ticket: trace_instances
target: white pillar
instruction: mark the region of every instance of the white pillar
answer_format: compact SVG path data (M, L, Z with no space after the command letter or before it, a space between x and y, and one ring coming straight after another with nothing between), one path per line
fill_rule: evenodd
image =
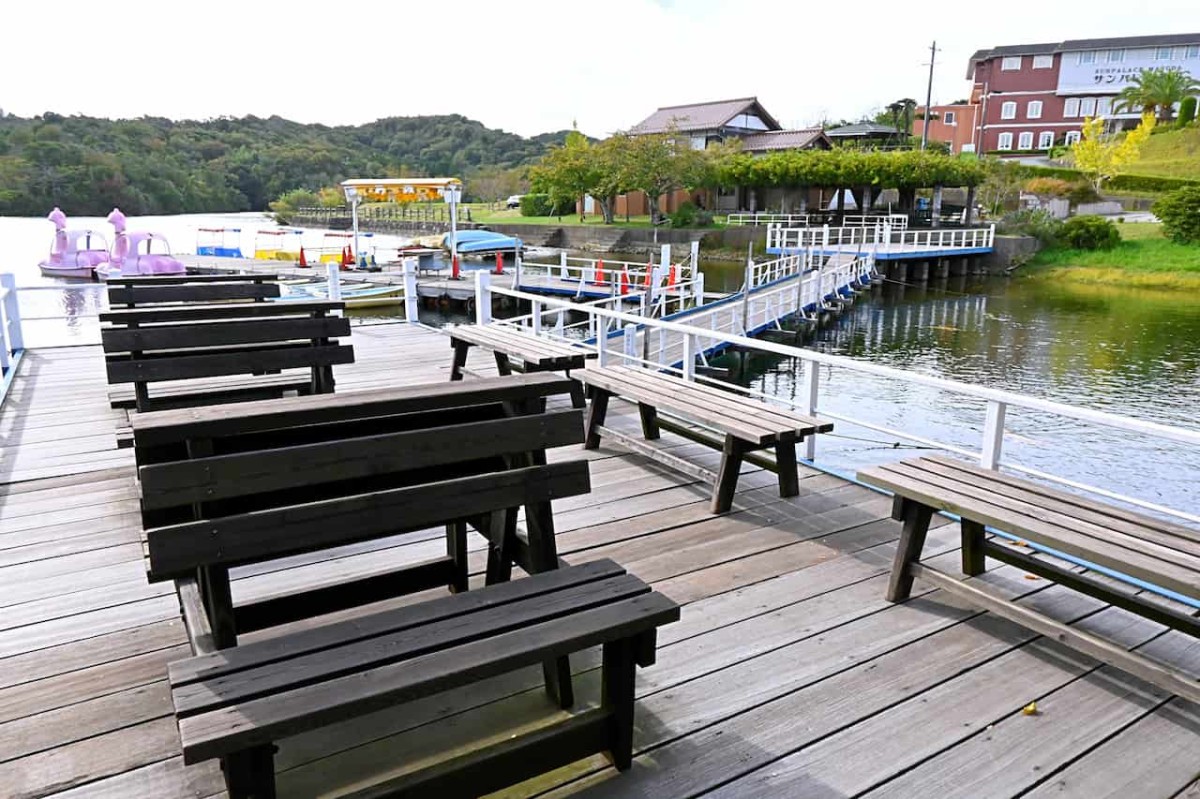
M8 292L3 301L4 320L7 327L7 339L9 347L14 351L24 349L22 325L17 295L15 274L3 272L0 276L0 289L7 289Z
M412 258L404 258L403 264L404 305L406 321L414 324L418 322L419 316L419 294L418 285Z
M995 470L999 468L1002 451L1006 410L1005 403L994 401L988 401L984 431L980 463L983 468Z
M607 345L609 325L609 318L601 316L595 316L597 333L596 334L596 343L598 355L597 365L601 367L607 366L609 361L609 355Z
M485 269L475 270L476 282L475 293L476 315L476 323L482 325L488 324L492 321L491 310L490 273Z
M697 340L694 334L689 333L684 336L683 342L682 371L683 380L691 381L695 379L695 363L697 352Z
M521 240L517 238L514 253L514 269L513 288L519 290L521 284L522 258L521 254L522 244Z
M704 306L704 274L699 272L695 275L695 279L693 285L693 290L695 294L695 303L696 307Z
M809 361L805 377L806 385L804 414L815 417L817 413L819 390L819 365L814 361ZM812 462L815 458L816 448L816 435L810 435L805 440L805 458Z
M671 244L662 244L660 252L660 264L664 270L669 268L671 260Z
M637 326L632 323L627 323L624 328L623 333L623 341L624 363L628 366L634 366L638 365L636 360L637 356Z
M542 331L542 305L540 301L535 300L531 302L531 324L533 335L539 335Z
M568 280L568 274L567 253L564 251L560 253L560 278L564 280Z
M328 281L327 286L327 292L328 298L332 301L338 301L342 298L340 282L340 264L336 263L327 263L327 270Z

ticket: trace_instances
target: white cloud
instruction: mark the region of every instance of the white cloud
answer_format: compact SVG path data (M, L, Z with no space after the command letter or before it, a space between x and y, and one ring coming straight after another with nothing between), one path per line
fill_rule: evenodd
M463 0L269 4L256 0L63 2L53 7L17 0L6 8L5 48L0 49L0 107L23 116L49 111L119 117L147 115L189 118L252 114L331 124L357 123L385 116L456 113L526 135L577 125L595 136L632 125L660 105L755 95L786 125L808 124L823 117L857 117L902 96L924 99L929 40L939 40L934 100L950 101L967 95L966 60L975 49L1006 44L1199 30L1200 18L1194 3L1169 0L1148 6L1110 0L1094 0L1084 15L1067 3L1043 4L1034 15L980 5L930 6L919 12L910 4L864 0L850 4L763 0L753 3L704 0L612 0L597 2Z

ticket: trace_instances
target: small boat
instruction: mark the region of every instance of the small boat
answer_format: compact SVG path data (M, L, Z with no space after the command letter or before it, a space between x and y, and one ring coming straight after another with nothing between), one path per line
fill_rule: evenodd
M254 259L261 260L299 261L302 248L302 231L298 229L279 228L268 230L258 230L255 237Z
M66 230L67 217L59 208L55 207L47 218L56 225L55 235L48 257L39 263L39 268L43 275L61 278L95 279L95 269L109 261L108 242L102 234L89 230Z
M126 216L115 208L106 219L114 227L115 236L107 263L97 267L95 271L98 279L105 280L117 277L160 275L181 275L186 273L186 266L172 256L169 244L162 234L145 231L126 232Z
M399 285L355 287L343 284L341 288L341 300L345 303L347 308L377 307L402 304L404 287ZM313 283L291 284L287 285L287 293L273 300L279 302L321 300L329 299L327 282L311 282Z
M481 255L499 252L513 252L522 246L519 239L493 231L481 230L464 230L456 232L454 239L457 244L457 251L460 255L471 254L477 254ZM451 249L451 234L445 234L442 246L447 250Z
M241 228L197 228L197 237L196 254L219 257L242 258L243 256L240 246Z

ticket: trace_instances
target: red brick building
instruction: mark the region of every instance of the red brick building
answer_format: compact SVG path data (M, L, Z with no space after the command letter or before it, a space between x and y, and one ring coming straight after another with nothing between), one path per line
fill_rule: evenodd
M968 103L933 106L931 118L922 105L916 109L917 118L914 120L912 136L922 137L927 117L930 117L929 141L934 142L943 142L949 144L952 154L975 151L977 130L980 123L979 114L981 109L979 104Z
M967 78L973 81L971 104L979 106L970 141L960 143L961 150L1004 154L1035 153L1078 140L1084 118L1100 116L1129 126L1140 117L1136 112L1114 113L1113 98L1143 69L1179 69L1200 78L1200 33L1063 41L1065 42L1005 46L976 52L969 61ZM930 128L930 138L953 141L934 134L947 134L936 124Z

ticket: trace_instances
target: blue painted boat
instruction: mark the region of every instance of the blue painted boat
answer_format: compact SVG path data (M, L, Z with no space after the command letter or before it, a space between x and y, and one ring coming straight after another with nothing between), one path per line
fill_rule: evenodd
M486 254L498 252L513 252L521 246L520 240L494 231L480 230L464 230L457 232L455 239L457 243L457 250L459 254ZM447 250L451 249L451 234L446 234L442 244Z

